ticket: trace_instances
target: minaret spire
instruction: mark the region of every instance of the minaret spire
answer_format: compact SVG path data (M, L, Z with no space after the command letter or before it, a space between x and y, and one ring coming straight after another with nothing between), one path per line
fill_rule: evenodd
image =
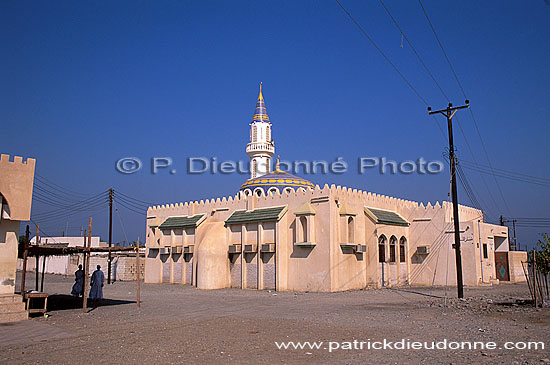
M260 83L260 89L258 98L254 115L252 119L254 123L254 121L258 121L262 122L264 121L269 122L269 119L262 92L262 83Z
M271 124L267 112L262 92L262 83L260 83L260 88L257 102L254 114L252 120L250 134L250 143L247 144L246 151L251 161L251 178L254 178L262 176L270 172L271 158L274 154L274 145L271 134Z

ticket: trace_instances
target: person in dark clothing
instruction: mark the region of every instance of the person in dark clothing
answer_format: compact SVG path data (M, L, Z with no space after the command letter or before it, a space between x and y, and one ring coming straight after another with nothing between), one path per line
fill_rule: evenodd
M75 273L75 282L72 288L71 294L74 296L79 296L83 295L84 285L84 272L82 269L82 265L78 265L78 269Z
M97 264L97 270L92 274L91 281L91 286L89 296L90 300L101 301L103 298L104 275L104 273L100 270L101 266Z

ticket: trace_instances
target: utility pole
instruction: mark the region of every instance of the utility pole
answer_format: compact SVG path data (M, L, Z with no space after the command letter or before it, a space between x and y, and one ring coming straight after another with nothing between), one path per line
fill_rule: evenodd
M39 284L38 286L39 280L39 257L38 252L35 256L36 271L35 280L35 289L38 293ZM36 225L36 241L35 243L38 247L39 241L39 225Z
M512 219L513 225L513 230L514 238L513 236L514 245L513 249L514 251L517 250L517 242L516 233L515 224L517 220L515 218L513 221Z
M86 242L87 232L85 229L83 232L84 235L82 236L84 240L83 243L84 250L86 249L87 241ZM87 258L85 252L83 255L83 259L82 263L84 267L86 266L86 262Z
M92 219L90 216L89 220L88 233L88 243L86 246L86 239L84 245L84 255L86 259L85 273L84 278L83 301L83 312L86 313L87 311L88 288L89 273L90 259L90 252L92 232Z
M28 251L30 232L29 225L26 226L25 237L24 249L23 258L23 266L22 270L21 287L21 293L23 297L23 299L25 299L25 295L26 275L27 267Z
M456 178L456 160L454 150L452 123L452 118L458 109L462 109L469 108L469 101L465 100L466 105L455 107L454 108L450 102L447 108L445 109L435 111L431 111L431 107L428 107L429 115L438 114L444 115L447 119L448 128L449 148L450 168L451 176L452 194L455 244L453 246L455 253L457 276L457 282L458 298L464 298L463 288L462 265L460 243L460 232L459 215Z
M139 250L140 244L139 237L138 235L136 246L136 281L137 285L136 296L136 300L137 308L140 308L140 283L141 279L140 274L140 254Z
M107 283L110 284L111 282L111 265L112 257L111 253L112 241L112 216L113 196L114 196L113 192L113 188L109 188L109 233L108 244L109 248L108 257L108 274Z
M512 251L518 250L517 247L517 240L516 233L515 224L517 221L517 219L504 219L503 216L500 216L500 223L503 227L506 223L512 223L513 225L513 239L510 239L510 233L509 236L509 246Z

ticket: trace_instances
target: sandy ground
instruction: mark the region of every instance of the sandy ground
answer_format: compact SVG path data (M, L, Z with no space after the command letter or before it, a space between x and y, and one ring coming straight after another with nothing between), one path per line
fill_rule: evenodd
M48 319L39 317L14 325L0 325L0 363L22 363L260 363L480 363L542 364L550 361L550 308L536 309L521 302L530 297L526 284L503 284L491 287L465 289L466 300L448 299L445 307L444 294L456 298L455 288L411 288L370 290L336 293L307 293L229 290L202 291L188 286L160 284L142 284L142 309L135 308L135 282L118 282L104 287L105 304L84 313L77 302L66 296L70 291L73 278L48 274L45 285L45 292L62 294L52 297ZM366 342L386 341L490 341L496 343L497 349L453 350L430 350L368 349ZM278 349L275 341L323 341L320 349ZM543 341L546 349L505 350L501 348L508 342ZM365 342L363 349L340 349L329 351L329 341L340 342L343 348L350 345L360 348L360 341ZM27 285L33 287L34 278L31 273Z

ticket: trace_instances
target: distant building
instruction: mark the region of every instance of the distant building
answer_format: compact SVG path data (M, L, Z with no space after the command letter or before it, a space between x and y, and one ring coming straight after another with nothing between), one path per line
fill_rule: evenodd
M55 255L39 257L39 270L42 271L42 260L46 258L45 272L50 274L73 275L77 269L79 264L83 264L83 254L74 254L72 255ZM136 280L136 272L135 253L131 252L116 252L112 254L112 280L117 281L125 281ZM40 237L38 244L59 247L72 247L83 246L85 237L63 237ZM96 266L100 265L105 271L108 266L108 253L91 252L90 257L90 266L93 270L89 273L91 275ZM101 241L99 236L91 238L91 247L108 247L108 243ZM36 266L35 257L29 257L26 270L31 271L35 270ZM22 259L18 259L18 269L22 269ZM142 278L144 274L144 263L140 264ZM31 244L35 244L36 236L31 239Z
M252 162L252 177L244 183L236 196L150 207L147 213L147 227L145 281L149 283L168 283L189 284L205 290L230 287L249 289L265 289L327 292L366 288L411 285L456 285L452 205L447 202L425 205L420 203L338 186L315 186L309 181L282 171L278 167L274 170L254 168L264 161L269 162L274 150L269 119L261 90L251 126L250 141L246 150ZM482 211L465 206L459 207L464 283L471 286L507 281L524 281L521 263L526 257L524 252L509 251L508 227L484 223Z
M78 267L78 265L83 263L83 254L78 254L74 255L59 255L41 256L39 259L39 270L42 271L43 264L42 260L46 260L45 268L45 273L55 274L70 275L74 274ZM59 247L69 247L84 246L84 241L88 237L46 237L42 236L39 240L39 245L45 245ZM108 245L104 242L100 242L100 237L91 237L91 247L105 247ZM36 267L36 257L29 257L27 264L27 271L33 271ZM34 245L36 244L36 237L32 237L29 242ZM18 269L22 268L22 259L18 259ZM96 253L92 253L92 257L99 255Z

